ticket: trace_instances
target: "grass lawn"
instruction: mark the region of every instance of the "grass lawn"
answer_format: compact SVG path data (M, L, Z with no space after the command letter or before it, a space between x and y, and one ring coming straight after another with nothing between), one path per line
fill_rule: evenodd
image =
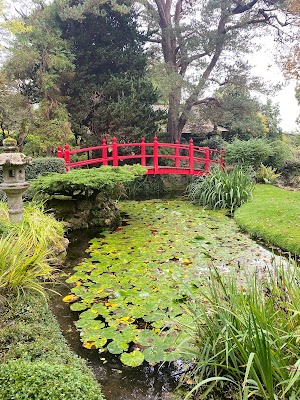
M235 213L235 219L241 228L248 232L251 236L261 238L268 243L275 245L298 256L300 255L300 191L290 191L269 185L256 185L253 195L253 201L247 203L241 206Z

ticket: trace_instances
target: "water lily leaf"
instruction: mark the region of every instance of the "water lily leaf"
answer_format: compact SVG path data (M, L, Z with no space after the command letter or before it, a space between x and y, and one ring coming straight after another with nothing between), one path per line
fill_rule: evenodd
M132 341L134 341L139 332L140 332L135 326L131 325L128 325L121 329L120 330L123 340L129 343Z
M110 353L115 354L120 354L127 350L128 348L128 343L124 341L118 341L114 340L108 344L107 349L108 349Z
M89 331L87 332L81 332L81 340L84 342L93 342L95 345L95 341L99 339L100 337L100 335L96 333L92 333ZM85 345L84 347L86 347Z
M78 300L79 298L79 297L73 294L69 294L71 295L68 295L63 298L63 302L70 303L72 303Z
M129 353L123 353L120 358L122 363L125 365L132 367L134 367L138 366L142 364L144 360L144 356L142 352L137 350L135 350Z
M74 295L82 297L84 297L84 296L88 289L83 285L81 286L77 286L71 289L71 291Z
M108 339L114 339L112 338L116 337L116 330L114 328L110 327L106 328L105 328L101 330L101 337ZM121 337L120 338L121 340Z
M85 280L89 279L89 277L86 273L81 271L77 271L77 272L65 281L68 283L73 283L79 280Z
M144 353L145 360L151 364L154 364L159 362L163 360L165 356L165 352L161 349L156 347L150 347L146 349L145 349L143 353Z
M90 349L94 347L95 347L95 342L93 341L84 341L83 343L83 347L87 348L85 349Z
M90 320L89 324L88 325L89 330L92 331L96 330L98 331L102 329L105 325L102 321L98 320Z
M142 346L151 346L153 343L155 339L155 333L151 330L142 330L137 336L135 341L136 343L141 345Z
M172 362L177 360L181 358L182 357L182 353L178 350L177 349L169 352L164 351L164 361L168 362Z
M82 312L80 316L81 319L83 319L87 320L94 319L98 317L98 313L97 310L93 309L89 309L87 310Z
M105 346L107 342L107 339L103 337L100 338L95 341L95 344L96 348L101 348Z
M73 311L82 311L87 309L88 307L88 305L86 304L80 303L82 302L78 302L70 305L70 309Z

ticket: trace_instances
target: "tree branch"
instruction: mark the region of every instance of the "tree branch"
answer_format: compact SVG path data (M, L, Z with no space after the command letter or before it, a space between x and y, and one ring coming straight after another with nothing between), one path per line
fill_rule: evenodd
M243 5L239 3L238 4L232 11L232 14L241 14L251 9L259 0L252 0L247 4Z
M217 98L213 97L209 97L199 100L198 100L193 103L194 107L196 105L206 104L204 105L214 104L218 106L221 106L221 104L219 100Z

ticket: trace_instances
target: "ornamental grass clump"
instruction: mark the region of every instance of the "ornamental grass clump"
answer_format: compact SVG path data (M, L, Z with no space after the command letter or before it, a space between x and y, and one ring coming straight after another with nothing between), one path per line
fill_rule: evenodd
M212 170L210 175L208 176L196 178L187 188L187 196L194 204L198 204L213 209L229 209L231 214L237 208L252 198L252 194L254 186L251 170L238 167L236 167L230 171L223 170L222 168L216 168Z
M50 216L43 213L42 205L30 204L25 205L24 218L21 224L12 224L9 220L6 204L1 203L0 208L0 226L1 230L0 245L0 293L5 295L12 292L18 294L22 291L29 290L35 290L44 294L44 287L52 279L54 270L53 264L56 264L58 255L64 251L65 247L65 241L63 235L63 225Z
M214 271L210 274L207 287L201 286L199 298L194 298L190 306L191 311L194 316L195 325L193 329L194 345L189 351L195 361L193 373L194 387L185 399L193 398L194 394L198 393L197 399L205 399L209 392L219 387L224 392L235 389L231 399L295 400L300 398L300 353L299 346L300 332L299 328L300 318L299 312L300 302L300 271L296 266L291 265L287 267L282 266L269 270L267 278L257 277L255 273L245 281L236 276L227 277Z

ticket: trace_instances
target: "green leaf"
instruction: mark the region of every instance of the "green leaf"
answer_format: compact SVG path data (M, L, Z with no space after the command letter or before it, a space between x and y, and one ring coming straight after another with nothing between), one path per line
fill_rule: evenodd
M88 307L88 305L86 304L82 304L84 303L76 302L78 303L74 303L70 305L70 309L73 311L82 311L87 309Z
M118 341L114 340L108 344L107 349L108 349L110 353L115 354L120 354L127 350L128 348L128 343L124 341Z
M122 363L125 365L132 367L136 367L142 364L144 360L144 356L142 352L137 350L132 351L134 352L127 353L123 353L120 358Z
M160 348L154 347L150 347L146 349L145 349L143 353L144 353L145 360L151 364L154 364L163 361L165 357L165 352Z

